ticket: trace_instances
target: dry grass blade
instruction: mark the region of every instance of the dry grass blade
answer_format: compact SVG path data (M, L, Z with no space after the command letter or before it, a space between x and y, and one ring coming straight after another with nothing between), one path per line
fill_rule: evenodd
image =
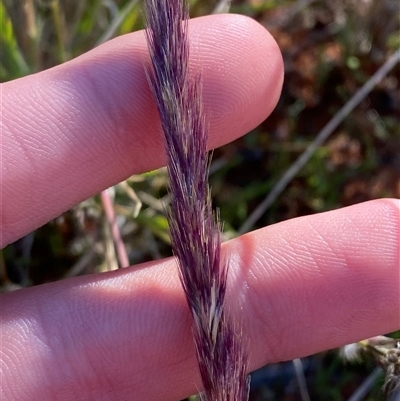
M103 206L108 222L110 226L111 233L118 258L118 264L120 268L127 267L129 266L129 262L125 246L122 239L120 231L118 225L116 221L116 217L112 200L108 190L101 191L101 198Z
M118 13L111 23L107 30L101 36L96 43L96 47L112 38L115 34L119 27L122 23L127 15L131 12L138 2L138 0L132 0L126 4L122 10L118 12Z
M362 401L376 382L382 375L382 370L379 368L375 368L373 371L364 381L352 395L347 401Z

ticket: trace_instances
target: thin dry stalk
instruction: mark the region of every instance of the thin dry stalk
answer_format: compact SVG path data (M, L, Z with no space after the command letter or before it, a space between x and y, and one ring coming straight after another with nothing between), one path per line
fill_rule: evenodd
M127 267L129 266L129 261L124 243L123 242L119 228L116 219L114 207L113 202L109 193L109 190L105 190L101 192L101 199L108 223L109 223L113 240L114 246L116 250L118 257L118 264L120 268Z
M243 224L238 231L238 235L248 232L274 202L301 169L310 159L315 152L328 138L335 130L354 109L372 90L400 61L400 49L396 50L379 70L374 73L370 78L349 100L324 127L316 136L314 140L292 165L288 168L262 202L256 207Z

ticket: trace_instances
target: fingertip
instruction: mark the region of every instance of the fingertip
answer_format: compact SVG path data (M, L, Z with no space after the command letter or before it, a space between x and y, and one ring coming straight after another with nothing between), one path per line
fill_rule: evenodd
M226 14L200 18L193 20L191 27L191 37L194 43L191 54L196 63L196 67L203 73L204 81L204 97L206 109L210 118L210 147L214 148L241 136L257 126L270 114L277 104L282 88L284 71L282 55L276 42L268 31L256 21L248 17L241 15ZM207 25L203 24L207 17Z
M7 173L3 176L2 188L4 201L3 210L3 246L52 219L79 202L135 173L140 173L163 166L165 158L161 128L154 101L148 86L145 71L148 55L144 32L140 31L117 38L63 65L26 78L5 84L3 92L3 115L4 131L1 145L7 150L2 161ZM189 27L191 50L190 67L195 72L202 72L204 101L210 129L209 148L215 148L235 139L257 126L274 108L281 90L283 72L282 61L277 45L265 29L253 20L239 15L217 15L191 20ZM31 210L40 211L32 215Z
M237 265L242 284L251 289L247 294L246 313L253 325L247 324L252 330L250 335L255 350L269 336L269 346L265 346L265 353L253 353L254 366L259 366L267 360L274 361L308 355L398 329L400 322L400 304L399 299L400 277L399 241L400 229L400 200L390 199L379 199L336 210L290 220L255 231L232 241L230 247L231 260ZM235 295L240 291L235 287Z

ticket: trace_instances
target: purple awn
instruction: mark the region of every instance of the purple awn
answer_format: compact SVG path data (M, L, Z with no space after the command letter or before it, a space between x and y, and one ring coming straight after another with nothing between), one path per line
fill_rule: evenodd
M179 274L193 321L193 333L199 368L203 386L203 391L199 397L204 401L244 401L248 399L249 379L246 374L247 364L247 352L242 340L240 328L228 315L224 306L225 299L228 264L221 259L220 246L220 233L221 225L217 217L213 214L208 184L209 158L206 147L208 134L208 129L202 104L200 76L189 76L188 63L189 59L188 26L189 13L187 0L145 0L147 27L146 32L152 67L148 73L149 80L157 105L165 138L165 148L167 153L170 190L172 200L168 214L173 250L178 259Z

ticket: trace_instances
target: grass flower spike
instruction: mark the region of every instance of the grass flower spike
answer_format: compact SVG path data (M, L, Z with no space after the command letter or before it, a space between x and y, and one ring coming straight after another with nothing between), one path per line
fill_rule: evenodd
M189 76L189 47L187 34L189 13L187 1L177 0L146 0L147 37L152 66L148 73L150 83L157 105L164 133L170 183L171 204L168 216L174 253L178 259L180 277L192 318L194 339L203 389L200 399L206 401L243 401L248 399L249 380L246 374L247 362L247 354L242 342L240 327L228 315L225 308L225 298L228 267L226 261L221 260L220 247L220 223L213 213L208 184L209 158L206 147L208 135L208 129L202 105L201 90L201 76Z

